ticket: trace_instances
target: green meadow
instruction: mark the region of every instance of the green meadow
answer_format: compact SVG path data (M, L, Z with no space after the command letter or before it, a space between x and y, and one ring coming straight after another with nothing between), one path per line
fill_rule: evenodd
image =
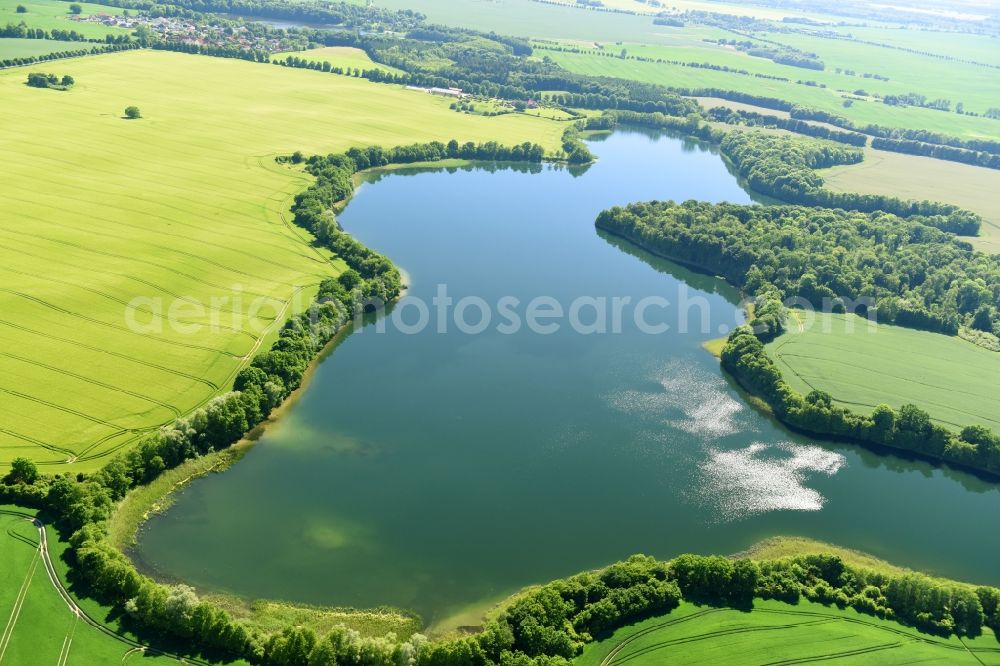
M9 58L38 56L57 52L91 48L94 44L51 40L12 38L0 38L0 60ZM46 64L34 65L35 69L45 68Z
M873 325L867 320L854 315L816 314L811 324L807 313L802 313L803 321L801 331L795 326L765 346L790 386L803 393L816 389L828 392L838 404L862 412L869 412L878 404L885 403L896 409L910 402L925 410L938 422L954 429L976 424L1000 431L1000 354L984 349L960 338L889 325Z
M102 38L108 34L128 34L130 30L114 27L106 27L100 24L74 20L69 10L69 3L62 0L0 0L0 26L10 23L17 24L23 21L28 27L49 30L75 30L89 38ZM119 8L84 2L77 2L81 5L83 17L95 14L121 14L123 10ZM63 45L55 51L86 47L83 43L36 40ZM16 13L17 5L22 5L27 9L27 13ZM7 39L0 39L0 49Z
M862 614L855 611L803 601L795 605L756 599L751 611L697 605L687 602L667 615L648 619L620 629L609 637L589 645L575 662L579 666L650 666L667 663L690 664L733 664L750 665L811 663L825 661L852 664L878 663L883 664L938 663L980 665L1000 664L1000 648L991 632L975 638L942 638L922 633L894 622Z
M994 194L1000 190L1000 170L979 167L921 156L878 150L866 147L863 161L857 164L819 170L827 188L836 191L891 195L905 199L943 201L958 205L981 215L984 222L979 235L973 242L980 250L1000 254L1000 198Z
M153 666L183 663L171 657L148 655L116 637L112 632L105 632L87 623L73 612L59 594L46 572L38 546L38 530L24 514L34 514L20 507L0 506L0 558L3 562L0 572L0 618L5 626L0 642L0 664L31 664L52 663L60 665L123 664L149 664Z
M299 57L309 61L328 62L334 67L346 68L367 69L378 69L394 73L400 73L398 69L374 62L363 49L351 47L334 46L310 49L303 51L276 53L271 55L271 61L283 61L290 56Z
M307 305L318 282L342 269L337 259L310 245L310 237L289 222L292 198L309 184L304 172L275 163L276 154L325 153L357 145L390 145L433 140L536 142L557 150L563 126L549 120L514 114L495 118L453 113L446 99L346 76L160 51L133 51L50 63L47 70L75 77L77 84L68 92L26 87L23 68L0 72L5 121L0 127L0 161L20 165L0 183L5 219L17 222L0 230L3 247L0 289L5 303L0 328L0 464L22 455L62 471L95 469L113 452L229 389L236 372L269 341L292 310ZM123 108L134 104L141 108L143 119L123 120Z

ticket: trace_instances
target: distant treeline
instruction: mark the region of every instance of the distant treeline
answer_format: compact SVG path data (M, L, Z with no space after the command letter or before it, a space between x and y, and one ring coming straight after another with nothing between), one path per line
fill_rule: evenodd
M793 119L819 121L853 132L868 135L885 141L872 142L872 146L885 150L915 154L994 168L1000 158L1000 142L986 139L963 139L927 130L917 130L886 127L874 124L859 125L837 114L796 105L786 100L719 88L672 88L679 94L696 97L714 97L771 109L789 112ZM956 149L947 151L947 146Z
M154 49L226 58L232 58L264 63L269 61L269 54L265 51L261 51L243 48L235 45L204 45L195 43L155 41L150 47Z
M813 170L838 165L859 163L864 156L860 150L820 141L736 130L727 134L720 143L720 149L730 160L754 190L790 203L856 210L867 212L882 211L902 216L925 215L925 223L958 234L972 236L977 235L981 224L980 216L956 206L937 202L904 200L892 196L831 191L823 187L823 179Z
M33 39L65 41L87 41L87 38L82 34L74 30L62 30L56 29L50 30L46 30L39 28L30 28L23 21L18 24L8 23L2 28L0 28L0 38L10 38Z
M965 140L927 130L915 130L885 127L874 124L859 126L848 119L833 113L799 106L792 106L789 110L792 117L807 120L814 120L828 123L842 128L859 132L880 138L913 141L989 153L1000 153L1000 142L986 139L973 139Z
M343 28L373 28L380 24L385 30L405 31L419 24L424 18L422 14L409 10L396 11L344 2L333 2L322 0L306 3L290 3L278 0L167 0L161 3L150 0L95 0L96 4L158 13L165 16L195 16L207 13L218 13L253 18L266 18L308 24L337 26Z
M756 127L778 128L809 136L838 142L860 147L866 145L868 139L865 135L854 132L843 132L829 129L829 128L793 118L783 118L772 115L766 115L749 111L728 109L724 107L715 107L708 110L707 115L708 119L712 121Z
M1000 154L932 144L914 140L885 138L875 137L872 141L872 147L883 150L925 156L996 169L1000 169Z

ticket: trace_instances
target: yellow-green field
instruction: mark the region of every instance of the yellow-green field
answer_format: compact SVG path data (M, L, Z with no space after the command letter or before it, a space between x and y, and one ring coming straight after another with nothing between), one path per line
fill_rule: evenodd
M980 214L984 220L980 238L973 242L982 250L1000 254L1000 195L1000 170L979 167L927 157L878 150L865 148L865 159L858 164L836 167L819 171L827 188L835 191L893 195L904 199L925 200L937 200L958 205Z
M306 60L320 62L329 62L333 67L365 69L379 69L390 72L399 73L398 69L374 62L363 49L351 47L334 46L291 52L276 53L271 56L271 61L283 61L290 56L300 57Z
M796 325L767 345L767 351L791 386L802 393L817 389L830 393L836 403L860 412L869 412L883 402L897 409L904 404L912 403L928 412L934 420L953 429L979 424L1000 432L1000 353L989 351L959 338L889 325L870 326L868 321L854 315L817 314L815 321L798 331Z
M453 113L447 100L393 86L312 71L158 51L134 51L50 63L53 73L73 75L77 85L65 92L26 87L21 68L0 73L0 160L11 166L0 185L4 205L0 291L0 467L21 455L66 471L94 469L109 454L229 389L235 373L260 349L297 304L307 304L314 284L338 270L337 260L310 246L306 234L289 223L291 198L309 184L304 173L275 164L275 154L328 152L356 145L388 145L431 140L495 140L506 143L533 141L557 150L563 126L551 121L514 114L493 118ZM123 109L133 104L141 108L142 120L123 120ZM129 310L137 297L148 300Z

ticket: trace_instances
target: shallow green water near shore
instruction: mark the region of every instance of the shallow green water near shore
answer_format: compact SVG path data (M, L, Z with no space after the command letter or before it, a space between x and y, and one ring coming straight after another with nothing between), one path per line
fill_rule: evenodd
M382 322L350 335L322 362L304 395L240 462L223 474L199 479L181 492L170 511L154 517L142 531L135 556L148 569L209 589L311 603L363 607L390 605L414 609L431 622L475 602L640 552L666 557L685 551L731 553L767 536L795 533L867 551L905 565L973 581L1000 583L1000 531L985 528L1000 512L1000 491L971 477L838 444L816 442L791 434L748 406L700 345L742 321L736 292L720 281L688 270L595 231L594 217L607 206L652 199L751 202L717 154L680 139L620 131L591 145L601 160L580 175L562 169L397 171L364 185L339 219L347 230L396 261L410 276L409 296ZM528 328L529 303L540 297L537 315L561 306L565 316L536 319L543 327L558 324L553 333ZM646 299L645 324L669 324L669 330L653 334L636 324L636 305ZM442 284L453 301L442 326L433 300ZM614 333L614 298L632 300L621 307L620 332ZM413 298L426 304L428 326L413 333L422 311ZM455 322L455 310L465 297L463 309L466 333ZM492 314L482 333L467 332L481 326L483 306ZM576 302L578 326L574 331L569 314Z

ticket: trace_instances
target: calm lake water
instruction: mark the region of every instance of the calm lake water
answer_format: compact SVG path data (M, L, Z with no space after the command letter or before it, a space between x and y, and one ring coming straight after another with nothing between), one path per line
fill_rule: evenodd
M397 172L364 185L340 217L345 228L401 265L410 274L410 296L428 303L431 325L420 334L370 326L348 337L323 361L297 405L231 470L193 482L167 513L154 517L144 529L134 556L148 569L203 587L252 597L360 607L391 605L417 610L429 622L524 586L612 562L638 551L666 558L682 552L731 553L771 535L804 535L871 552L898 563L978 582L1000 583L1000 530L986 528L1000 513L1000 494L995 486L962 474L791 434L747 405L700 344L742 321L735 291L720 281L655 258L594 230L595 216L609 205L655 199L751 202L717 153L675 138L620 131L591 145L601 160L581 175L558 168ZM643 333L625 307L620 334L575 333L565 319L556 333L498 332L499 312L483 333L467 335L446 319L448 332L439 334L432 300L441 284L455 301L476 296L493 306L504 296L520 300L513 311L524 319L528 301L546 295L567 308L578 297L666 298L672 306L647 308L646 321L671 325L667 333ZM703 302L709 325L702 332L701 309L689 309L689 332L682 334L678 303ZM420 311L412 304L396 307L404 326L416 323ZM594 323L595 308L580 308L579 321ZM468 307L465 322L478 323L479 308Z

